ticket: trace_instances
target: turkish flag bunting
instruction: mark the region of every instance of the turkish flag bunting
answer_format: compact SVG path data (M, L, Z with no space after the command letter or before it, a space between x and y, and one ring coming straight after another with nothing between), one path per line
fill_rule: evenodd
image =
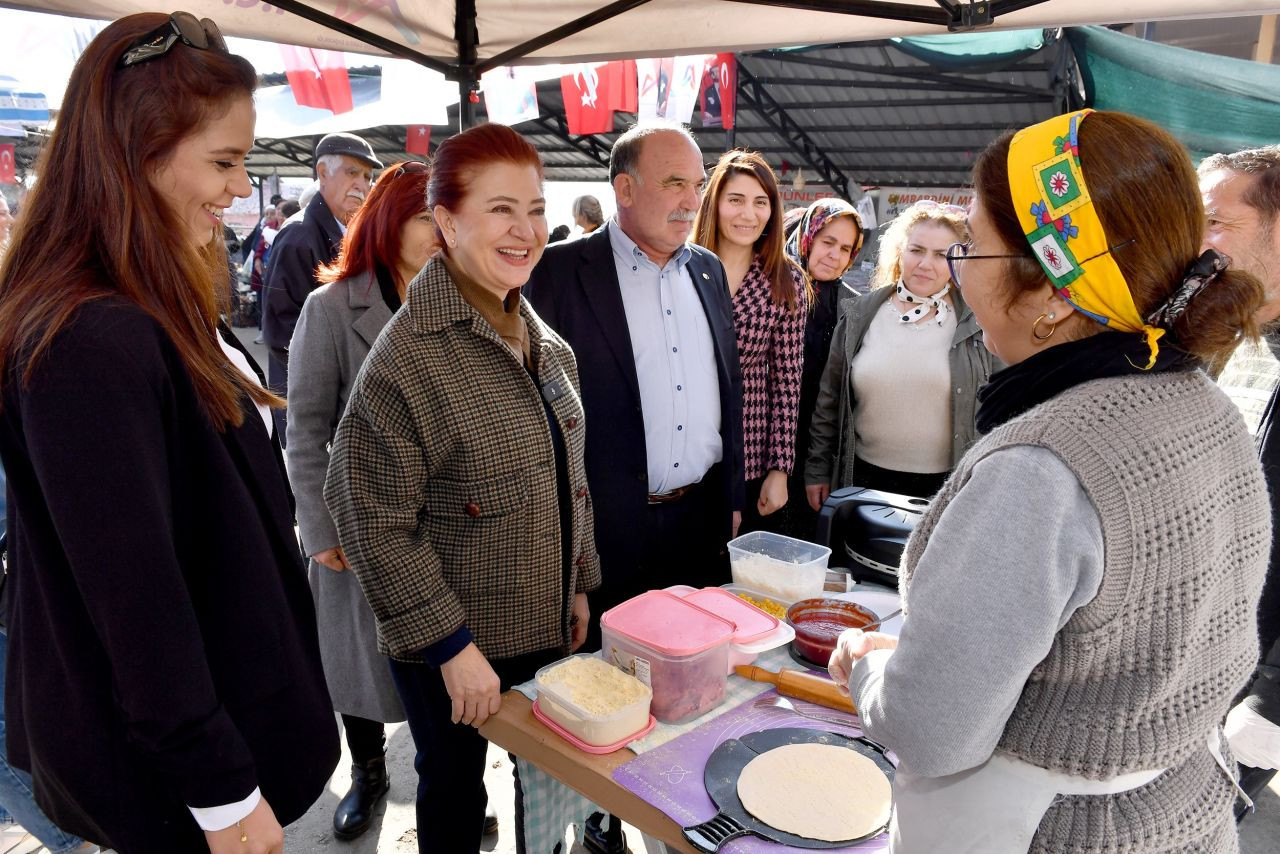
M574 73L561 78L562 95L569 132L576 135L607 133L613 130L613 109L610 105L613 101L610 86L610 74L599 74L604 68L596 68L589 65L580 65Z
M733 53L721 53L708 60L700 100L703 124L710 127L719 126L725 129L732 129L734 125L736 100L736 61Z
M352 93L344 56L342 52L304 48L281 44L280 48L286 68L286 76L298 105L328 110L336 114L351 111L353 107Z
M636 114L638 107L638 91L637 68L635 60L618 60L609 62L600 69L608 81L606 89L608 100L607 106L612 110Z
M430 125L407 125L406 130L406 138L405 151L410 154L429 155Z
M11 184L16 184L15 149L14 144L2 144L0 147L0 183Z

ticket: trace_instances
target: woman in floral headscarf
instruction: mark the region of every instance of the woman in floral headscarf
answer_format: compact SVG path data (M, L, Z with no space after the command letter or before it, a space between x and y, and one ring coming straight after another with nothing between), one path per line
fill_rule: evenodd
M993 357L982 345L982 332L951 281L945 255L949 245L966 240L965 211L959 207L924 200L911 206L890 224L882 239L872 292L842 307L811 419L810 447L805 470L806 492L811 509L818 510L832 489L853 485L920 497L931 496L975 437L974 414L977 390L993 371ZM810 254L823 252L821 231Z

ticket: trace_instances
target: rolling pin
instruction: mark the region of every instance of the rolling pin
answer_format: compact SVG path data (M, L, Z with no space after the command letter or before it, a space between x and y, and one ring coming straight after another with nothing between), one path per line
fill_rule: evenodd
M775 685L779 694L807 701L830 708L852 713L857 713L850 698L840 692L838 687L832 680L796 670L784 669L776 672L753 665L742 665L735 668L737 675L751 680Z

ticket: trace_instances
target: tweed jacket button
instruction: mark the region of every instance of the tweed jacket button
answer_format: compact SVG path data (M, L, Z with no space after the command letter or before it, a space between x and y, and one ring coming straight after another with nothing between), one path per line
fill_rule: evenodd
M566 420L566 425L567 429L575 429L578 423L576 416L572 416Z
M475 502L467 502L464 508L467 514L472 517L478 517L481 513L481 507Z
M576 565L580 568L585 567L586 563L586 557L580 554L576 560Z
M586 497L588 491L586 487L579 487L575 494L578 499Z

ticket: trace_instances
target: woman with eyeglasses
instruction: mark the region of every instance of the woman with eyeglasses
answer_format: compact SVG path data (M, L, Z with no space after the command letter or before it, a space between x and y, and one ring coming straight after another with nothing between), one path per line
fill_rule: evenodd
M58 826L126 854L201 851L240 854L282 851L282 825L299 818L323 791L340 751L320 660L314 612L293 524L291 501L268 410L283 403L263 388L261 373L219 318L226 264L220 219L225 208L251 191L244 160L253 143L255 71L246 60L229 54L214 22L176 13L131 15L108 26L86 48L71 75L59 121L46 148L0 275L0 450L9 479L11 609L5 719L11 763L32 771L38 804Z
M1254 316L1265 298L1260 283L1213 250L1201 252L1204 218L1196 174L1180 142L1154 124L1123 114L1084 110L1056 117L994 142L976 162L968 244L951 250L953 274L983 330L985 345L1008 364L981 392L977 423L982 433L915 527L899 568L906 620L898 638L860 631L842 634L830 669L850 689L867 735L898 754L891 850L899 854L922 852L1235 852L1235 766L1224 749L1220 724L1258 659L1253 623L1271 544L1270 506L1253 443L1238 410L1203 369L1258 332Z
M906 210L888 226L882 239L871 293L844 304L832 341L811 421L809 455L805 469L806 491L811 508L817 512L833 489L853 485L924 498L935 493L975 437L974 418L977 390L991 374L994 363L973 315L952 283L946 257L948 247L966 237L964 209L923 199Z
M803 332L808 302L800 273L785 256L780 193L773 171L758 153L743 151L726 152L711 173L693 227L693 241L717 254L724 265L730 292L743 381L743 430L746 500L739 534L761 529L777 530L777 517L768 518L788 504L788 479L793 469L803 352Z
M435 153L427 194L442 250L410 284L405 307L391 319L372 348L356 380L335 436L324 494L344 553L369 602L417 749L417 836L419 852L478 852L484 827L486 742L477 729L500 709L502 691L532 678L538 668L569 654L585 642L589 614L586 594L601 584L583 456L586 426L574 353L522 299L521 293L548 239L540 157L529 143L505 125L483 124L447 139ZM524 810L517 778L517 816ZM524 847L517 822L517 851Z
M289 370L294 383L288 413L286 461L296 500L296 514L318 616L321 651L333 706L340 714L353 763L351 788L337 805L332 823L338 839L353 839L369 828L374 808L390 789L385 760L384 724L405 720L385 656L377 652L375 620L340 547L335 525L322 497L329 462L329 447L358 372L378 334L402 304L409 284L439 248L435 227L425 203L429 169L426 163L410 161L387 168L349 224L337 260L319 271L318 280L327 283L311 293L304 303L289 351Z

